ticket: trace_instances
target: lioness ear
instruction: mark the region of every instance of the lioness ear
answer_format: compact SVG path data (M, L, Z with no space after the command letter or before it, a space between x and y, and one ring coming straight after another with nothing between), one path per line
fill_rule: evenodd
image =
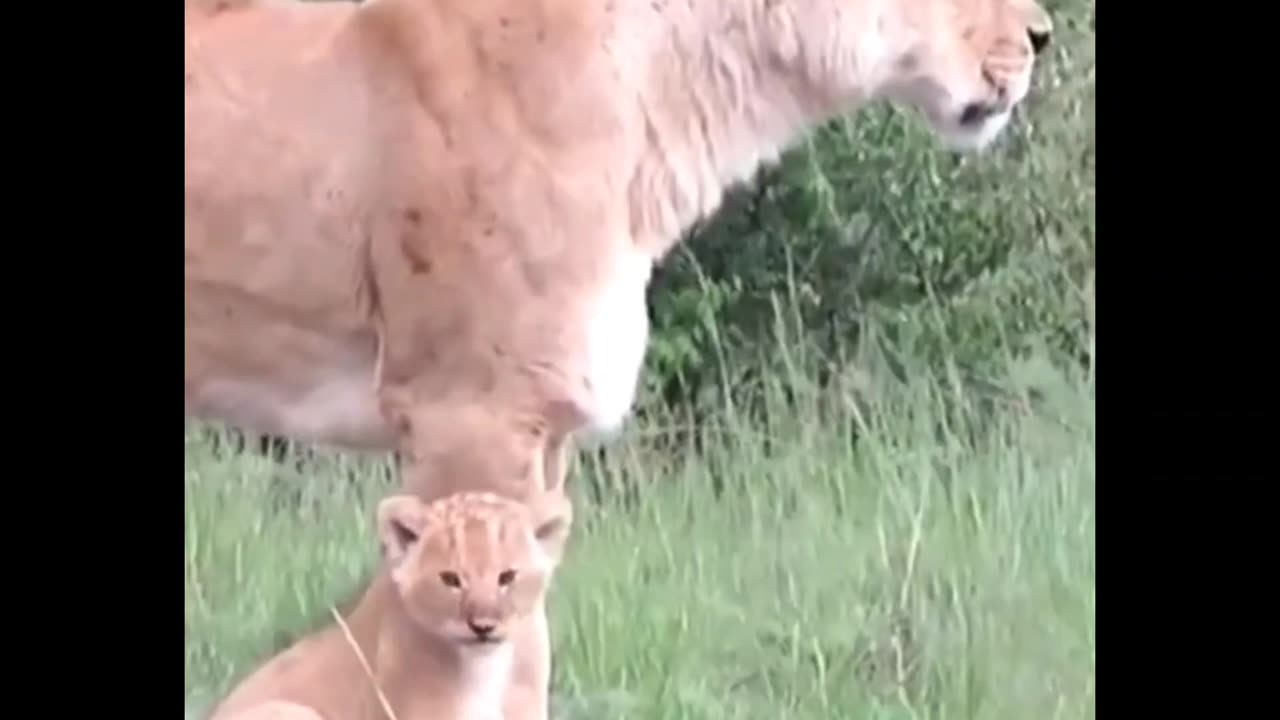
M535 529L535 538L551 560L554 565L558 565L562 559L572 524L572 507L568 500L564 499L548 517L544 517Z
M377 510L377 529L386 562L392 567L399 564L419 537L425 525L426 517L424 505L418 498L411 496L399 495L389 497L381 501Z

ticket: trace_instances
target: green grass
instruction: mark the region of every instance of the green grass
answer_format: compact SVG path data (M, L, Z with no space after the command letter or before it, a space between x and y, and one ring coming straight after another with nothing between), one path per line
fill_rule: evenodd
M1093 718L1095 649L1094 451L1093 392L1086 378L1048 382L1033 409L1016 401L978 411L974 402L958 403L945 384L924 379L858 404L774 399L766 419L743 420L727 410L676 445L658 442L669 419L638 421L600 452L584 452L571 477L580 517L551 601L555 659L553 715L558 718L705 718L1008 719ZM389 486L378 461L326 455L304 468L305 478L260 457L221 455L193 431L186 451L186 687L190 708L203 707L292 634L328 621L328 607L357 593L376 559L370 508Z

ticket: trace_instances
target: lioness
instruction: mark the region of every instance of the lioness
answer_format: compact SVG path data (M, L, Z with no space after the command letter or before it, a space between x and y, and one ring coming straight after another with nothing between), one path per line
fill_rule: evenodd
M573 512L566 501L543 507L539 524L527 505L487 493L456 493L426 504L416 496L398 495L383 499L377 510L377 526L384 554L384 567L345 623L356 643L354 648L341 627L334 625L293 645L245 679L214 711L213 720L272 716L304 718L309 711L327 720L385 720L388 710L399 720L511 720L542 715L538 707L515 708L505 716L502 708L513 665L512 633L516 627L537 617L543 610L546 591L562 554ZM371 668L372 681L362 665L361 655Z
M882 98L916 106L951 146L978 149L995 137L1028 91L1034 54L1049 39L1050 19L1033 0L727 0L695 3L646 0L369 0L363 4L237 1L229 10L214 12L215 0L197 2L185 26L185 367L186 412L266 433L356 448L412 450L426 441L421 415L484 402L551 446L581 427L616 428L629 410L648 337L644 294L650 270L694 220L716 209L723 191L827 117ZM406 457L408 480L430 474Z
M356 448L400 451L405 492L433 496L439 478L459 477L520 500L562 491L566 442L578 429L616 429L630 408L649 335L644 296L651 270L694 221L716 209L727 186L747 178L819 122L878 100L916 106L949 146L975 150L994 140L1028 91L1036 52L1049 41L1051 21L1035 0L373 0L359 4L238 1L221 11L214 0L189 0L185 31L185 396L188 415L225 421L258 432ZM547 638L517 640L517 688L546 676ZM459 423L480 428L450 451L440 449ZM492 472L453 476L442 465L483 465Z

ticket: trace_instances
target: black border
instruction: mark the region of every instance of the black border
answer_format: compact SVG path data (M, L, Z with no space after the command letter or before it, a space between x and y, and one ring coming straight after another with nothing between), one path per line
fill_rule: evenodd
M15 528L14 547L31 549L9 596L37 599L9 619L40 618L40 633L23 661L67 687L56 695L57 715L80 702L96 714L104 703L140 716L145 705L171 717L178 707L180 633L177 546L183 465L178 432L182 311L178 265L179 193L178 3L17 4L5 9L12 39L30 35L34 50L14 54L7 75L10 162L4 168L24 197L10 206L10 288L27 275L29 291L10 293L9 357L18 363L9 388L27 395L8 409L46 460L9 487L56 501L32 503L14 491L10 516L53 520L33 535ZM1261 231L1242 232L1236 218L1268 209L1264 183L1223 167L1230 160L1269 174L1261 157L1275 120L1251 102L1273 85L1265 77L1238 91L1226 86L1264 45L1240 27L1215 31L1211 12L1179 12L1142 3L1110 3L1102 42L1107 70L1099 103L1106 154L1099 167L1104 356L1099 444L1112 469L1102 471L1099 579L1105 658L1098 668L1107 699L1133 695L1140 714L1160 715L1163 702L1191 712L1197 689L1218 688L1206 718L1251 695L1238 677L1249 665L1223 646L1252 638L1239 624L1264 621L1268 614L1221 607L1258 597L1258 564L1241 573L1225 567L1269 527L1249 516L1271 510L1247 494L1270 473L1244 472L1239 461L1266 447L1266 425L1251 422L1232 406L1260 400L1270 369L1254 338L1268 335L1267 267L1249 251L1274 242ZM35 232L16 232L21 217ZM1154 684L1137 677L1154 669Z
M11 474L10 519L48 519L53 525L11 523L10 556L25 559L10 577L8 599L21 598L5 617L15 635L32 628L35 639L24 644L21 674L51 682L55 688L36 715L89 716L108 706L129 716L177 716L181 695L182 602L179 584L183 457L180 430L183 315L180 263L182 136L179 73L179 3L23 3L5 8L11 54L5 70L8 127L4 173L19 191L10 194L6 240L10 328L6 354L16 367L7 386L19 398L6 404L23 440L13 448L32 459L35 470Z
M1269 66L1267 59L1249 53L1269 49L1243 28L1220 26L1240 21L1229 13L1178 10L1138 3L1109 3L1099 49L1107 68L1098 99L1104 161L1099 162L1097 223L1102 235L1100 286L1104 379L1098 385L1098 461L1100 521L1098 525L1098 629L1106 638L1097 676L1107 703L1136 716L1226 717L1249 706L1259 688L1245 678L1264 671L1233 647L1254 640L1252 625L1273 614L1270 609L1248 612L1237 605L1259 603L1257 563L1240 567L1233 561L1261 545L1267 524L1249 516L1272 508L1249 500L1258 471L1243 472L1241 461L1265 446L1268 423L1248 420L1235 406L1260 398L1273 367L1260 367L1256 338L1268 335L1265 265L1249 257L1253 248L1272 243L1257 232L1240 232L1238 218L1257 207L1266 209L1265 182L1248 176L1267 167L1249 160L1267 146L1274 122L1256 101L1263 79L1248 78L1243 68ZM1242 161L1248 171L1226 169ZM1254 85L1232 87L1237 78Z

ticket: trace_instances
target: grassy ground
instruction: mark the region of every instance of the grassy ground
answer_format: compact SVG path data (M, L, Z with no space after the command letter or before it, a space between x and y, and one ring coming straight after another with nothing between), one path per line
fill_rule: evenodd
M584 453L571 481L580 499L579 525L551 601L555 650L554 713L557 718L840 718L1093 719L1095 643L1093 390L1085 380L1056 382L1030 414L1017 402L978 413L944 409L945 387L925 380L861 405L775 404L770 420L739 424L726 412L679 448L656 449L661 420L636 423L602 453ZM222 456L193 431L187 448L185 597L188 712L209 702L240 674L298 630L328 621L328 605L352 597L377 557L370 529L371 506L386 488L386 471L374 461L326 455L303 469L306 479L259 456Z

